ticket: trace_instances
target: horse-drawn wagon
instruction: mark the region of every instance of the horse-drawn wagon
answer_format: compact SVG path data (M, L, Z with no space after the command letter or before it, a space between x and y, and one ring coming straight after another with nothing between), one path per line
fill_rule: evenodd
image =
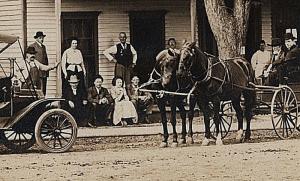
M180 55L175 55L171 52L164 51L158 58L157 63L150 77L150 81L142 86L147 86L152 83L155 84L161 84L160 90L149 91L158 94L165 93L175 97L186 97L190 104L190 110L192 112L196 103L191 101L193 96L204 114L205 130L205 138L202 143L207 146L211 137L217 139L216 144L222 144L221 139L225 138L230 130L233 120L233 116L236 115L238 120L238 130L237 139L241 140L250 138L250 121L252 117L252 109L257 113L263 113L269 115L272 122L273 128L278 136L282 139L286 139L292 137L295 130L300 129L297 125L298 115L298 106L297 95L290 86L290 84L275 86L255 85L254 73L250 64L244 59L239 57L228 60L221 60L203 52L193 43L187 43L182 47ZM184 84L190 82L193 86L185 93L179 92L182 87L180 79L184 78ZM177 135L175 125L176 120L171 115L171 122L176 135L172 142L177 142ZM247 120L247 126L245 136L243 136L243 116ZM190 128L188 136L192 136L191 126L193 113L189 115L189 124ZM183 117L183 135L181 139L185 140L186 131L185 126L185 117ZM164 138L163 142L167 142L168 131L164 128ZM162 115L163 125L165 127L165 121ZM176 88L170 89L173 84ZM150 90L140 89L144 92ZM154 74L158 77L154 80ZM295 87L295 82L292 87Z
M45 98L42 92L34 87L31 81L32 81L31 75L25 75L20 69L19 62L14 58L1 57L0 60L0 142L13 151L18 152L28 149L36 143L43 150L49 152L66 152L74 143L77 136L77 124L73 117L68 111L68 107L64 99L58 98ZM0 54L16 42L18 42L23 61L26 61L18 37L8 35L0 34ZM17 70L25 81L26 78L27 82L22 83L28 86L22 86L20 81L14 76ZM28 73L30 67L26 66Z

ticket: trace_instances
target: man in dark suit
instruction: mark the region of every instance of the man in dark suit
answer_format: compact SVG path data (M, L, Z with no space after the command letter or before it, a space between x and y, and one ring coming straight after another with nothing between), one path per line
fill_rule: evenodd
M28 46L30 47L34 47L36 52L37 52L35 56L37 61L44 65L48 65L48 59L47 55L46 48L43 44L45 35L40 31L38 31L34 37L35 38L35 42L32 44ZM45 95L46 95L46 91L47 77L49 76L49 72L45 71L39 70L39 73L41 81L41 88L44 94Z
M139 79L137 76L133 76L133 77L131 80L132 83L131 84L127 86L127 93L130 99L130 100L134 105L138 114L139 120L140 123L143 119L146 123L149 123L150 122L148 117L151 113L152 115L152 109L154 102L153 98L151 94L146 92L141 92L137 90L139 86Z
M69 86L68 86L66 91L64 91L63 96L64 99L66 99L69 105L72 109L71 108L71 113L74 117L79 127L80 126L87 126L85 121L87 117L87 105L88 101L87 100L86 91L82 91L78 88L79 80L76 75L72 75L68 81L69 82Z
M288 77L293 77L293 79L295 79L299 80L298 72L300 71L300 48L298 48L297 43L297 39L294 37L292 33L287 33L284 35L285 43L285 47L287 48L287 52L283 60L281 60L281 65L278 70L279 82L281 84L285 84ZM290 76L293 72L297 72L296 74L297 76L296 77Z
M109 120L110 113L112 112L113 106L113 100L109 92L106 88L102 87L103 79L104 78L100 75L95 76L94 85L88 89L88 100L92 105L92 113L93 117L92 118L94 121L94 125L98 126L103 125L112 125L111 120ZM89 126L93 126L93 123L92 125Z

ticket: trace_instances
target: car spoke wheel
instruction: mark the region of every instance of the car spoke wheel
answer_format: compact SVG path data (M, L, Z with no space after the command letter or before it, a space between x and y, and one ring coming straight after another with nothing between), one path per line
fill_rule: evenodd
M221 138L224 139L227 135L230 130L233 118L233 110L231 102L223 102L222 104L221 102L219 116L220 117L219 132L221 134ZM216 139L216 129L215 124L213 120L213 116L211 116L210 123L210 129L212 138ZM212 105L210 105L211 107L212 109Z
M35 134L37 142L41 149L47 152L53 152L55 153L64 152L70 149L74 143L76 139L77 135L77 125L75 120L71 114L64 110L60 109L51 109L42 114L38 120L35 129Z
M276 90L273 96L271 106L271 116L273 127L277 135L282 139L287 139L292 137L295 130L297 126L298 112L298 108L297 99L295 94L292 90L292 89L286 86L278 90Z
M33 132L21 130L19 128L15 128L15 127L9 130L1 130L0 133L1 139L4 145L9 149L15 152L22 152L28 149L34 145L35 143L35 136Z

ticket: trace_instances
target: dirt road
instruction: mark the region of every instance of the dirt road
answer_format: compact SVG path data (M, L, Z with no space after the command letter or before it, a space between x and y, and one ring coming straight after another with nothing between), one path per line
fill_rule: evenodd
M103 139L99 147L92 146L91 149L80 149L86 146L78 143L71 152L60 154L50 154L40 153L36 149L29 153L17 154L10 154L3 152L0 157L1 172L0 179L5 180L273 180L300 180L300 155L299 151L300 145L300 139L254 143L232 144L220 146L213 145L206 147L200 146L200 141L193 146L161 149L156 147L156 142L161 138L155 137L140 140L135 143L121 143L123 138L116 138L115 143L107 143L108 146L104 146ZM91 144L93 140L85 141L86 145Z

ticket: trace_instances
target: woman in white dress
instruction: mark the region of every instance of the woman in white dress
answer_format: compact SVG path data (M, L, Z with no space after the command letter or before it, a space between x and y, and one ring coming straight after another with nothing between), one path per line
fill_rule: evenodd
M124 83L122 78L118 77L115 77L113 80L113 85L111 89L111 95L114 100L115 104L113 117L113 121L114 125L121 123L123 127L127 125L126 119L132 119L133 123L137 123L137 113L135 108L133 104L129 99L128 94L127 96L126 90L123 86Z

